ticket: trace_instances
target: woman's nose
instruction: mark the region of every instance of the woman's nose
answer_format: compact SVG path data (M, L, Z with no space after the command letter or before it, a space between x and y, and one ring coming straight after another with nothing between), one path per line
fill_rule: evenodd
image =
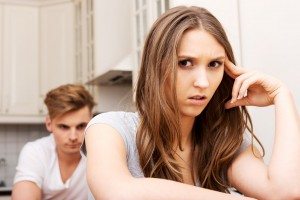
M199 69L198 71L197 69L196 76L194 83L195 88L196 87L205 88L209 87L209 83L208 76L206 69Z

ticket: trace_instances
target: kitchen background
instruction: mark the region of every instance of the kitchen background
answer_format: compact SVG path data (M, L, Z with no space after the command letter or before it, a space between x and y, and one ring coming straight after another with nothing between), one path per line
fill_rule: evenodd
M236 56L237 62L244 67L257 69L274 75L283 80L293 91L298 109L300 104L299 64L300 52L300 23L299 18L300 2L296 0L183 0L0 0L0 191L11 189L19 152L25 143L48 134L43 124L46 110L42 100L49 89L65 83L84 83L97 99L98 105L94 112L104 112L114 110L134 110L133 103L134 86L137 76L139 59L146 34L154 20L166 9L179 5L198 5L206 8L216 15L223 24L231 42ZM267 150L265 160L269 162L272 149L274 126L274 112L272 107L266 108L250 108L255 130Z

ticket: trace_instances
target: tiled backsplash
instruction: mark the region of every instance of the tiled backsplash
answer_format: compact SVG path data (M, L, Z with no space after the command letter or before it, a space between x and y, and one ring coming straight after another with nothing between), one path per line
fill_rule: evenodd
M15 174L15 170L18 160L19 153L22 148L28 141L32 141L38 138L48 135L47 131L44 124L24 125L10 124L4 125L6 124L0 124L0 186L6 185L6 187L11 187L13 183L13 179Z

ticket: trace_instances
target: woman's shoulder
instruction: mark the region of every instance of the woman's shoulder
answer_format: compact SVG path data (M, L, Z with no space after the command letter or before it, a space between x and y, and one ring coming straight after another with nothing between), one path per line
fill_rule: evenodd
M93 125L98 124L105 124L111 127L117 131L122 137L124 140L126 145L133 145L135 142L135 136L137 131L137 127L139 122L139 118L137 113L131 112L117 111L113 111L115 112L110 112L102 113L94 117L89 123L86 128L86 130Z
M93 119L89 122L88 127L91 125L96 124L100 124L102 123L110 125L114 124L122 126L122 125L131 124L136 124L138 121L138 114L134 112L115 111L111 111L113 112L107 112L96 115Z

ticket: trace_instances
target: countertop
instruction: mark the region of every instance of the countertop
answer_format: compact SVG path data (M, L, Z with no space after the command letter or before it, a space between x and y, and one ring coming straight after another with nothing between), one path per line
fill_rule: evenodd
M0 193L3 192L10 191L11 192L12 191L12 187L0 187Z
M5 195L7 196L0 196L0 200L11 200L11 196L9 195Z
M10 200L11 198L11 193L12 187L0 187L0 200Z

